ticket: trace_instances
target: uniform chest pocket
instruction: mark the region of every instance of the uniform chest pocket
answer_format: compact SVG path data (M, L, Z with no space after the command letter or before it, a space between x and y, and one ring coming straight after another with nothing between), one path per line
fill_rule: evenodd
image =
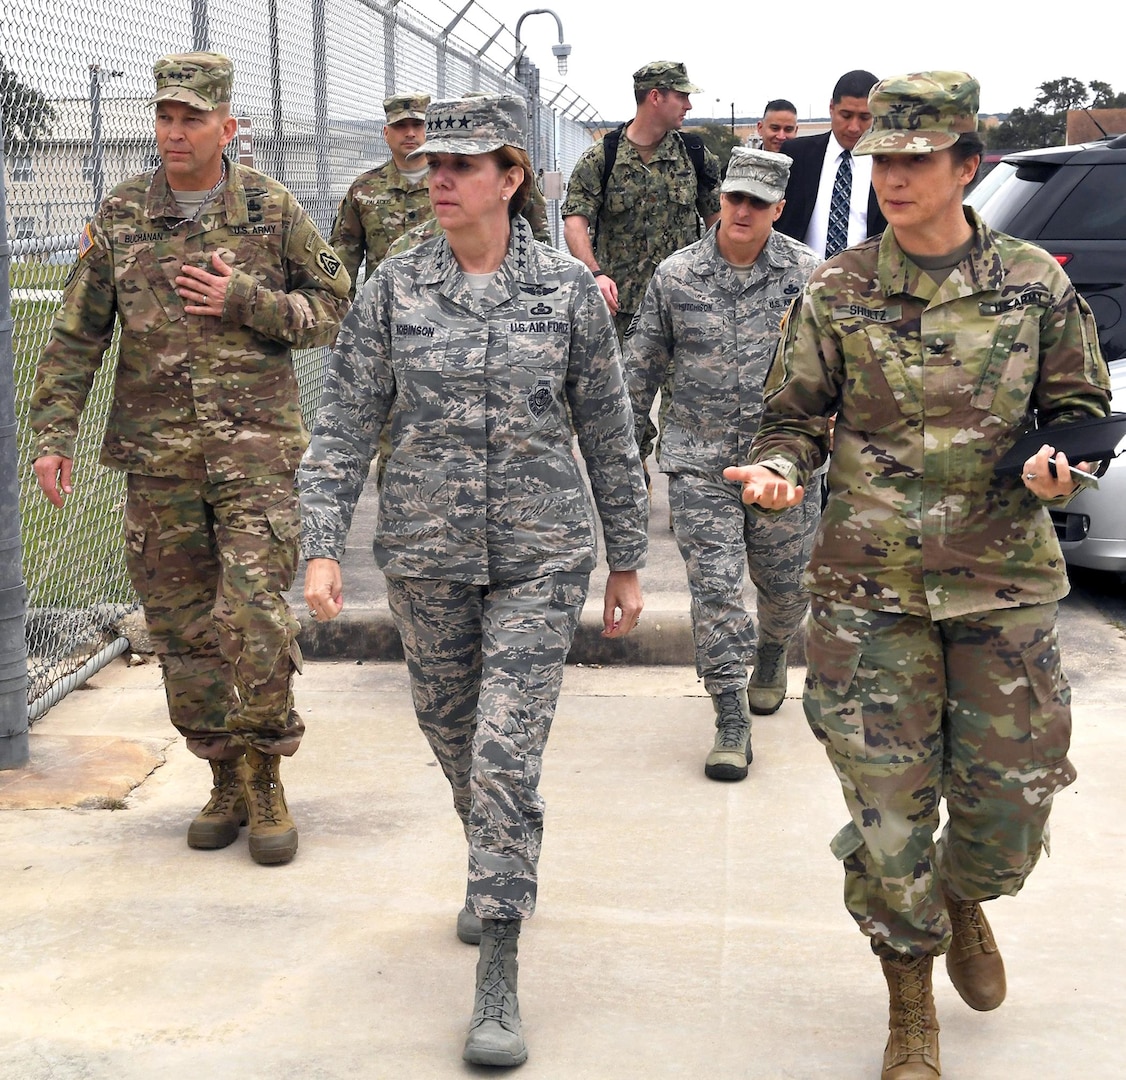
M413 319L408 315L395 314L391 323L391 344L392 362L397 372L442 372L446 365L446 355L450 342L450 333L448 329L423 320Z
M697 196L697 187L694 175L677 176L671 180L668 187L668 196L671 201L683 206L689 207L695 204Z
M905 365L899 354L899 344L883 327L868 328L861 324L840 338L841 348L846 360L846 380L842 395L842 409L847 413L850 427L862 432L877 431L921 410L918 396L908 379Z
M118 311L124 326L132 333L148 335L159 331L170 323L182 320L184 316L183 306L168 275L178 271L178 265L166 270L150 249L141 249L121 262L115 276Z
M610 215L620 215L632 212L639 201L641 196L640 188L631 183L616 186L606 191L604 198L604 212Z
M972 399L973 406L1009 421L1018 420L1028 414L1032 393L1038 376L1040 320L1045 309L1038 306L1025 306L995 317L986 327L978 354L987 358Z

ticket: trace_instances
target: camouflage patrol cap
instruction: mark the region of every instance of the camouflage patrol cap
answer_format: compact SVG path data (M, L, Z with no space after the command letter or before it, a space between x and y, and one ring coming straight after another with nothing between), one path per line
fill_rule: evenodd
M229 58L218 53L194 52L183 54L172 54L160 57L152 66L157 90L146 104L153 105L161 101L179 101L202 111L213 111L220 105L231 101L233 78L233 64Z
M414 92L409 92L392 95L384 99L383 105L386 117L386 125L392 125L402 120L410 119L415 120L426 120L426 109L430 101L430 95Z
M789 177L792 160L788 155L763 150L744 147L734 147L731 152L726 174L720 189L722 193L738 192L750 195L772 204L777 203L784 198Z
M651 89L671 90L689 94L702 92L701 88L697 87L688 80L685 64L681 62L665 61L655 61L645 65L632 74L635 92L647 91Z
M517 95L467 96L460 99L430 103L426 110L426 140L423 145L407 155L408 159L427 154L444 153L467 155L488 153L506 145L525 150L528 115L524 99Z
M892 77L881 81L872 88L868 99L874 125L857 143L853 150L854 155L901 153L929 153L952 147L960 134L977 131L980 90L979 82L967 73L955 71L932 71Z

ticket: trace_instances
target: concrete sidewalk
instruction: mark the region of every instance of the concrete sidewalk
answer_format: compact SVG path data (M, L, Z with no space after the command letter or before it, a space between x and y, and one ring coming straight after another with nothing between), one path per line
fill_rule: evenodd
M121 659L54 708L32 731L32 768L0 775L0 873L5 932L0 964L0 1076L7 1080L356 1080L499 1075L460 1062L477 951L456 941L453 921L464 896L465 850L446 786L416 726L401 663L310 662L297 688L309 735L284 773L302 844L293 864L270 868L254 865L241 840L222 852L192 852L183 837L208 788L207 769L171 737L156 664L130 667ZM835 778L800 715L801 671L791 671L791 697L776 716L756 719L752 775L740 785L715 784L701 774L712 731L711 706L691 670L683 667L570 667L543 771L548 808L539 909L522 938L520 995L531 1059L518 1072L526 1080L650 1080L667 1077L869 1080L877 1076L886 1029L886 993L877 963L841 906L841 874L827 844L845 818ZM1091 609L1064 608L1065 649L1074 674L1077 783L1057 799L1052 849L1020 898L989 905L1009 971L1009 1000L994 1014L974 1014L958 1000L940 967L936 981L947 1080L1058 1080L1122 1075L1117 944L1122 936L1123 761L1126 735L1119 720L1125 644Z
M457 941L453 922L464 897L465 848L446 784L417 728L397 644L370 551L372 492L359 508L344 566L348 618L332 624L343 659L309 661L296 691L309 731L300 753L282 768L302 845L293 864L267 868L251 862L244 838L223 852L192 852L184 836L209 787L207 768L172 737L157 665L115 662L34 725L29 769L0 773L0 892L5 928L0 956L0 1080L413 1080L502 1074L461 1064L460 1053L471 1006L476 950ZM520 998L531 1058L517 1073L526 1080L655 1080L667 1077L870 1080L878 1075L886 1030L886 993L878 965L841 905L841 872L827 845L845 818L837 782L801 715L802 669L790 671L790 696L776 716L755 719L752 775L734 786L707 781L701 769L714 732L711 705L694 673L684 568L667 523L664 478L656 476L643 625L613 649L598 636L605 569L596 575L547 752L542 789L548 804L539 907L522 937ZM1093 609L1069 600L1062 608L1065 660L1075 688L1075 760L1081 778L1056 801L1051 859L1044 859L1020 898L989 905L1009 972L1009 1000L997 1013L977 1015L960 1003L940 967L936 981L947 1080L1060 1080L1123 1075L1117 971L1126 801L1119 763L1126 757L1126 732L1119 721L1126 642ZM325 655L324 630L305 628L306 655Z

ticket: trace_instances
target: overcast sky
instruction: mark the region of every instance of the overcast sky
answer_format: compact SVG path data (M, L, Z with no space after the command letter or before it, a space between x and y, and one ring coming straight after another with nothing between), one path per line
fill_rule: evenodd
M1004 112L1033 104L1039 83L1064 76L1109 82L1116 91L1126 91L1126 52L1122 47L1119 4L1098 0L1061 5L1018 3L973 3L831 4L823 0L751 4L607 0L552 0L547 4L562 20L565 41L572 46L566 82L596 106L604 119L623 119L634 112L630 74L647 61L664 58L686 62L690 79L704 90L693 97L693 117L730 117L732 101L737 115L759 116L767 99L786 96L798 106L799 118L825 116L833 84L844 71L862 67L881 77L912 71L943 68L970 71L982 84L982 112ZM521 36L544 81L559 82L551 46L559 40L555 22L548 14L525 18ZM542 6L518 0L478 0L485 8L514 31L521 13ZM446 11L437 0L413 0L422 12Z

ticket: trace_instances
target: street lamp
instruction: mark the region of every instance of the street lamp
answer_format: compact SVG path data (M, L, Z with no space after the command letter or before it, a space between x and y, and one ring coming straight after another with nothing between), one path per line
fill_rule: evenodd
M555 19L558 31L558 44L551 47L557 62L558 72L561 76L567 73L571 47L564 42L562 23L558 15L550 9L533 9L522 13L516 23L515 35L517 50L516 77L528 94L531 139L530 146L533 169L540 170L544 168L542 148L540 144L539 95L539 69L525 56L526 50L521 41L521 28L525 18L532 15L547 14Z
M562 42L552 46L552 51L557 60L558 74L561 76L566 76L568 69L568 58L571 51L571 46ZM562 31L560 27L560 35L562 38Z
M91 114L91 176L94 194L94 211L100 206L104 196L104 169L102 145L101 88L101 76L114 77L124 77L124 71L106 69L94 63L89 65L90 82L89 91Z

